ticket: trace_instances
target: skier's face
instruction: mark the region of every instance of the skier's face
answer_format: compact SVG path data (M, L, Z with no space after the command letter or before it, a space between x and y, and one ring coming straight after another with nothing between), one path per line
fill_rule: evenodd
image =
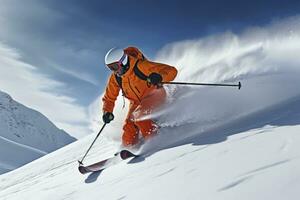
M123 63L123 62L126 57L125 53L120 60L107 65L111 71L112 71L119 76L121 76L125 73L127 68Z
M117 62L107 65L116 75L121 76L126 72L126 68L123 64L119 62Z
M122 63L118 61L119 62L115 62L107 65L111 71L117 72L118 71L122 68Z

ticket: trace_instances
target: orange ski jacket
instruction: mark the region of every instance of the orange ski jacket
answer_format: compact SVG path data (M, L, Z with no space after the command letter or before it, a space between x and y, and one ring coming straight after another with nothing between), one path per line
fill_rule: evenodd
M117 79L114 73L111 74L109 79L103 99L103 112L113 112L114 106L120 90L122 89L123 95L133 103L138 104L154 90L156 89L156 86L151 85L147 84L147 81L142 79L136 75L134 71L134 67L137 67L144 75L148 76L152 73L159 73L162 77L164 82L168 82L174 80L177 74L177 69L174 67L165 64L153 62L146 59L139 49L135 47L129 47L123 50L128 55L129 63L129 68L127 72L121 76L122 80L121 85L123 86L120 87Z

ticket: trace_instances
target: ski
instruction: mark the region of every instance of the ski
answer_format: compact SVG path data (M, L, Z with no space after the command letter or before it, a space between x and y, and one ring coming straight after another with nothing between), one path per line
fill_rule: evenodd
M97 172L103 170L105 167L105 163L106 163L111 159L113 158L109 158L104 160L103 160L99 162L86 166L82 165L79 165L78 169L81 174L85 174L91 172Z
M123 160L130 158L138 157L139 156L127 150L121 150L121 151L115 154L114 156L96 163L86 166L85 166L81 164L79 165L78 169L81 174L91 173L94 172L98 172L103 170L110 166L119 162L120 161L119 158L120 158Z

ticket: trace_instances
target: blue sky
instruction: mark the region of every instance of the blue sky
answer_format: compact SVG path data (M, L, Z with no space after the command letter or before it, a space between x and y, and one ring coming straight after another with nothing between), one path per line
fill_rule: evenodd
M103 64L103 58L107 50L114 46L124 47L128 45L139 46L148 57L153 58L160 49L170 43L178 41L199 38L218 33L229 31L237 33L248 27L264 25L279 19L300 14L300 2L295 0L240 1L236 0L220 1L215 0L205 1L148 0L144 1L139 0L113 0L109 1L93 0L86 1L78 0L25 0L0 0L0 39L1 45L17 54L14 59L34 67L34 73L40 77L56 83L50 87L44 87L36 89L44 93L50 93L57 97L70 98L68 103L72 103L83 109L92 103L103 91L109 72ZM7 89L0 86L1 89L13 94L18 92L11 87ZM24 92L16 98L22 100L22 95L30 95ZM16 81L7 79L7 84ZM1 78L5 78L6 74L0 74ZM89 122L85 121L83 127ZM27 105L31 103L28 99ZM39 83L43 84L42 79Z

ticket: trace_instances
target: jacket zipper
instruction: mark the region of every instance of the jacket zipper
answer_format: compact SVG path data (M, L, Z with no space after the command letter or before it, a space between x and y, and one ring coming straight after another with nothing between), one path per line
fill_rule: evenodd
M128 81L130 89L131 89L140 102L141 102L140 98L139 97L133 89L130 83L130 81L128 77Z

